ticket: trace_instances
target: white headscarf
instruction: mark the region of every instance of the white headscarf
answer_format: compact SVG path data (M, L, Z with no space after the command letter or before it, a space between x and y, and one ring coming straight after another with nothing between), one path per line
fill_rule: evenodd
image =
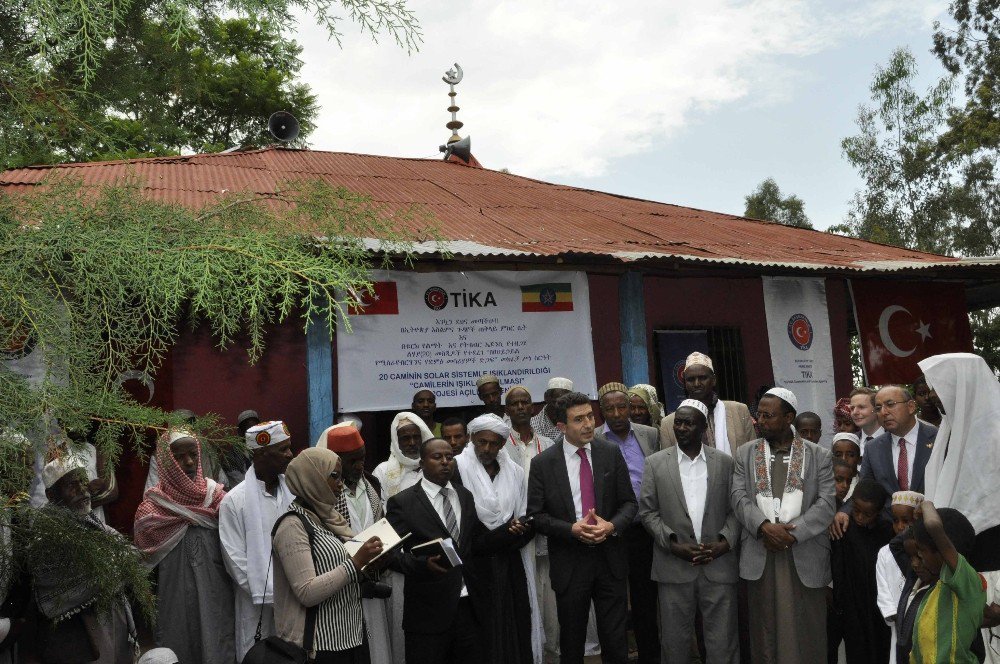
M391 444L391 456L385 463L384 475L378 476L378 467L375 474L380 480L382 487L382 496L384 501L418 481L419 475L419 459L410 459L403 454L398 444L398 429L407 424L414 424L420 429L422 442L433 438L433 434L421 418L413 413L405 411L397 414L391 424L390 430ZM407 475L414 476L407 480Z
M945 411L925 472L925 497L939 507L949 507L959 510L968 518L977 533L1000 524L1000 503L997 499L997 488L1000 484L1000 384L981 356L965 353L935 355L918 363L926 378L929 387L935 391Z
M527 477L522 467L511 459L506 449L501 448L496 459L499 465L499 473L492 480L475 453L475 446L470 443L456 459L464 486L473 494L478 518L490 530L503 527L513 518L524 516L526 509ZM523 546L520 551L528 586L528 594L531 606L532 626L532 648L535 663L540 662L542 653L542 630L537 603L533 552L529 546ZM482 421L477 431L490 430L505 439L504 435L492 428L493 422ZM491 417L502 424L502 420L494 415L488 414L475 419L468 425L471 436L473 423Z

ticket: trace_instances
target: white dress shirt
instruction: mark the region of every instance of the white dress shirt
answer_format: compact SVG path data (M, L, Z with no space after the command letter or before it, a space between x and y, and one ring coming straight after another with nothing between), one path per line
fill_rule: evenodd
M439 517L442 524L447 524L444 511L444 498L441 494L441 486L429 481L425 478L421 478L420 483L421 487L427 496ZM448 498L456 519L456 523L460 526L461 522L461 506L455 490L450 482L445 485L450 491ZM460 597L467 597L468 593L463 577L463 584ZM454 542L455 549L458 549L458 542Z
M677 454L682 487L687 508L693 527L696 541L701 542L703 520L707 497L708 477L707 460L703 445L694 460L678 448Z
M581 461L578 451L580 448L564 440L562 444L566 462L569 482L577 521L582 518L582 504L580 478ZM591 472L593 472L593 462L592 457L591 444L589 442L581 448L584 449L591 468Z
M863 456L866 445L886 432L880 425L872 434L866 434L863 430L859 432L860 448L861 455Z
M360 478L353 492L345 484L344 491L350 519L353 530L358 532L367 528L374 524L374 516L368 496L367 491L367 482L364 478Z
M907 472L908 484L908 488L913 482L913 475L914 461L916 454L919 423L915 423L909 432L905 434L902 438L905 442L907 453L907 460L908 468ZM898 468L900 449L899 445L900 437L891 433L892 446L893 464L894 472Z

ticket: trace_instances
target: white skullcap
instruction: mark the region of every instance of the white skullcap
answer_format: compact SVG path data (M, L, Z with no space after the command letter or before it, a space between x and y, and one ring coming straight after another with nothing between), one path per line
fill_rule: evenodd
M142 655L137 664L178 664L179 661L174 651L168 648L153 648Z
M468 425L468 433L470 437L481 431L490 431L498 435L505 440L510 434L510 427L500 418L496 415L491 413L487 413L472 420Z
M279 443L291 438L286 425L281 421L270 421L259 424L248 429L245 435L245 441L248 449L254 450L272 444Z
M714 373L714 367L711 358L704 354L696 351L690 354L686 359L684 368L685 370L690 367L696 365L704 366Z
M346 413L339 416L337 420L338 424L342 424L347 423L352 424L359 432L362 428L363 424L359 416L352 413Z
M521 390L525 391L530 400L532 398L529 390L523 385L516 385L511 387L504 393L503 400L505 401L511 394L513 392L517 390Z
M892 494L892 505L904 505L916 508L926 499L922 493L913 491L899 491Z
M796 411L798 410L797 398L790 390L779 387L773 387L764 394L767 395L774 396L786 402Z
M63 456L47 463L42 470L42 479L44 487L48 489L55 485L59 480L67 474L75 470L84 468L83 461L78 456L71 454L67 454Z
M706 405L702 402L698 400L692 399L686 399L679 404L678 408L683 407L690 407L694 408L703 414L707 421L708 415L708 409Z
M859 437L855 434L848 432L840 432L835 434L832 440L833 445L839 441L847 441L852 443L861 449L860 441Z
M496 383L499 385L500 381L498 377L492 374L483 374L476 382L477 389L487 384L492 383Z
M558 389L562 389L571 391L574 389L574 385L572 381L566 378L558 377L554 377L549 379L545 390Z
M192 438L197 440L197 436L193 432L183 429L169 429L167 433L167 439L168 445L185 438Z

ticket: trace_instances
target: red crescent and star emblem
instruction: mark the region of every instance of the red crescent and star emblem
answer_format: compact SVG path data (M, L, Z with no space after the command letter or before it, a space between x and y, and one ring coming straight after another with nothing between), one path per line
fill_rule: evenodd
M787 328L787 332L790 340L799 350L809 350L814 339L813 328L808 318L803 314L799 313L792 316L789 320Z

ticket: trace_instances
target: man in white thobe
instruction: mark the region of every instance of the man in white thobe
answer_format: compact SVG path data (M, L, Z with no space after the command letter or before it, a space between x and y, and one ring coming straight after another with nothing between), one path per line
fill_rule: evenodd
M219 509L219 531L223 554L227 569L234 582L236 662L240 662L254 643L259 623L261 639L275 633L272 596L273 578L271 555L271 531L277 518L287 510L294 497L286 486L283 472L292 458L291 441L287 428L282 422L266 422L247 429L245 436L246 446L251 451L252 463L243 480L224 497Z

